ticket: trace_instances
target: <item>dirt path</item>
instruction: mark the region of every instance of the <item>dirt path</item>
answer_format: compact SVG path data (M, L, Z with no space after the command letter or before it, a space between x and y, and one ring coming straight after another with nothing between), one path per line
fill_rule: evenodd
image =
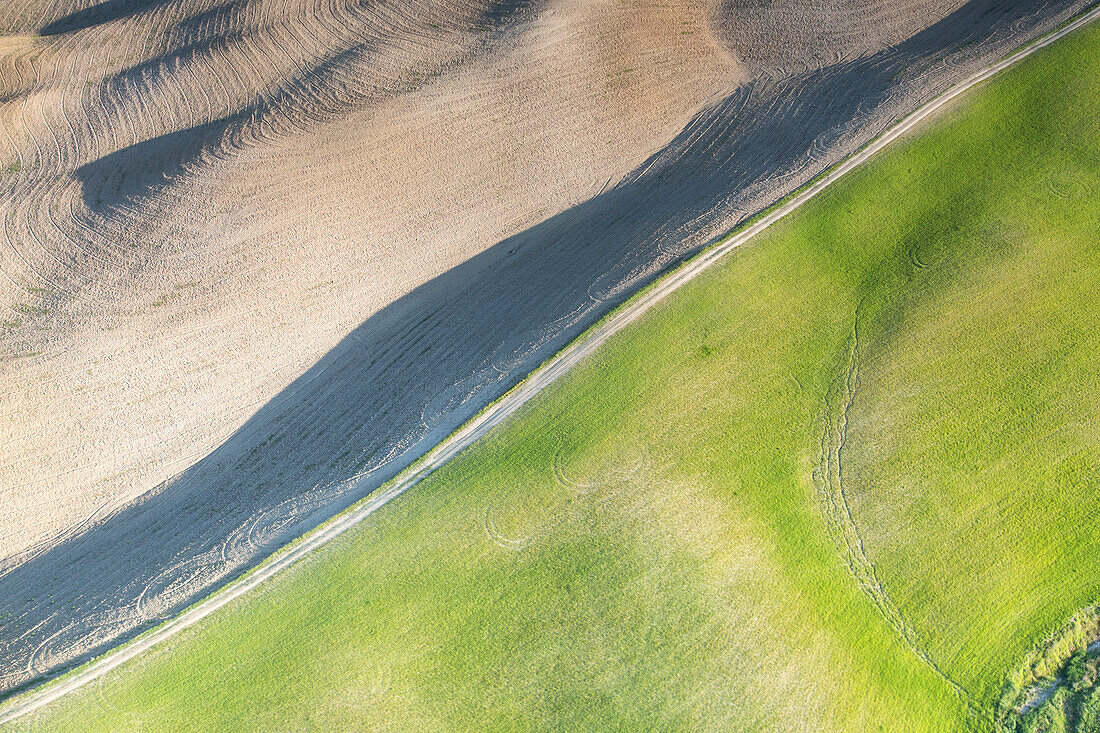
M509 416L615 334L728 253L777 222L967 90L1085 24L1100 17L1100 8L1096 8L1041 40L984 69L923 106L874 141L753 224L709 248L619 308L579 339L537 368L529 377L438 445L421 460L386 487L318 529L174 619L110 653L64 679L9 701L0 713L0 722L7 722L39 708L84 685L202 619L370 516L373 512L413 486Z
M909 622L880 582L875 564L866 553L863 537L852 514L846 475L845 459L851 410L859 389L860 316L863 306L862 300L855 308L847 367L833 382L825 399L819 467L814 476L822 506L822 513L853 578L863 593L871 600L879 614L909 649L978 714L989 717L969 691L941 669L925 650L919 633Z

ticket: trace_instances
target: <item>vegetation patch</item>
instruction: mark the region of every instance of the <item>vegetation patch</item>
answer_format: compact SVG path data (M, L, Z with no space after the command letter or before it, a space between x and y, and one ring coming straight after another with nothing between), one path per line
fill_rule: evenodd
M1029 654L1024 664L1010 676L1000 703L1001 713L997 722L998 733L1042 733L1060 731L1071 733L1087 733L1100 730L1100 607L1094 606L1080 612L1061 630Z

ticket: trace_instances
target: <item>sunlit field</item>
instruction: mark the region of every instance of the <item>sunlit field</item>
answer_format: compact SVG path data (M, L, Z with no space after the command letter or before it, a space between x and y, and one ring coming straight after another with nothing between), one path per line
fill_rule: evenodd
M1088 29L1057 43L1004 74L677 292L473 448L314 556L154 651L18 723L28 730L210 729L544 730L761 729L821 731L1098 730L1100 705L1088 643L1097 638L1092 606L1100 600L1100 148L1100 30ZM1042 677L1067 679L1042 702Z

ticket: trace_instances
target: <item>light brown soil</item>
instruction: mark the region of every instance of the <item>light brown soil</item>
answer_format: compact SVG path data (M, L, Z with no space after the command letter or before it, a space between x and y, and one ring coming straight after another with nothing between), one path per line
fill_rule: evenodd
M57 39L17 40L3 57L14 69L3 79L20 93L1 108L8 138L0 163L22 161L23 172L7 174L0 292L10 326L4 333L2 374L13 420L5 422L0 447L0 553L8 557L88 516L104 502L128 501L201 458L372 313L502 239L595 194L609 178L619 178L677 132L699 105L743 77L709 35L680 36L680 27L706 28L706 8L692 3L634 11L615 3L574 0L540 14L523 13L502 31L478 33L486 9L476 4L392 3L358 15L350 5L306 1L301 17L283 3L167 3L154 10Z
M995 3L936 0L759 3L434 0L84 0L14 0L0 12L0 204L0 632L0 690L12 690L170 612L378 486L631 292L745 217L776 200L972 69L1069 16L1083 1Z

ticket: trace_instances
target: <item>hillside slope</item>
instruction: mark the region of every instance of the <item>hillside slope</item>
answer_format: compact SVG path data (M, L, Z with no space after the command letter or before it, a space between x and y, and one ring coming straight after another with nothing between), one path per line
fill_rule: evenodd
M964 73L1067 17L1084 2L851 2L849 12L821 15L806 2L630 5L560 0L535 2L288 0L115 0L61 3L32 0L0 9L0 222L0 302L6 310L0 347L0 612L3 689L13 690L170 612L380 484L643 282L830 164Z
M950 113L896 143L654 305L467 450L321 548L178 634L19 718L12 730L40 731L202 728L206 730L658 730L1036 733L1096 733L1100 719L1100 523L1100 328L1100 196L1100 25L1094 20L956 101ZM1034 692L1041 677L1065 680L1045 703Z

